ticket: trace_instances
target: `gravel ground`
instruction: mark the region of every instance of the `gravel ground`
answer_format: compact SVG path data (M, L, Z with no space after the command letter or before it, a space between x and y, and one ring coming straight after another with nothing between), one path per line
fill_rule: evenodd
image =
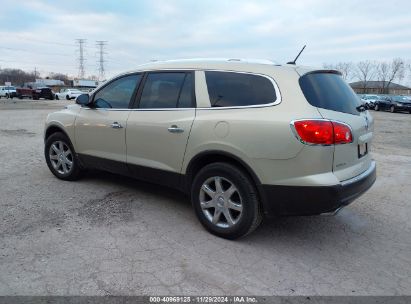
M46 115L63 105L64 101L0 101L0 206L1 210L0 233L0 295L183 295L235 295L411 295L411 114L372 112L376 120L375 136L372 152L378 166L378 177L374 187L335 217L289 217L265 221L261 227L251 235L238 241L229 241L212 236L203 229L197 221L187 198L173 190L105 173L94 172L77 182L64 182L57 179L50 173L44 161L42 132Z

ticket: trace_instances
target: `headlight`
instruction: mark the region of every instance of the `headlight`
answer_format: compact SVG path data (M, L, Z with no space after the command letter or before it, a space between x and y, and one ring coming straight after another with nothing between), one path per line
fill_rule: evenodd
M400 103L396 103L396 107L397 106L401 107L403 105Z

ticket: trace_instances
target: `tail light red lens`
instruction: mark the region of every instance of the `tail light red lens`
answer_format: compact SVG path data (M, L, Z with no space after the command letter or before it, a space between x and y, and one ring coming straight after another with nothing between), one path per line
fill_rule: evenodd
M341 144L350 143L353 141L352 136L351 130L350 130L349 126L338 122L334 122L333 120L332 125L333 123L334 139L335 144Z
M349 126L341 123L327 120L300 120L293 123L295 129L301 141L305 143L312 144L324 145L341 144L348 143L352 142L352 134Z

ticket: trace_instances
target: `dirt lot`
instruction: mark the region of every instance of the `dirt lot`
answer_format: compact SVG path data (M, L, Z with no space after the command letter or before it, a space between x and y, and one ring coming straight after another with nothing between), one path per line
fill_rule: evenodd
M371 190L334 217L290 217L267 221L253 234L239 241L227 241L208 234L197 221L186 198L177 192L168 189L105 173L90 173L80 182L64 182L56 179L49 171L44 161L42 132L46 115L63 105L63 101L10 101L0 100L0 206L1 210L0 233L0 295L133 295L150 294L183 295L217 295L221 294L268 295L411 295L411 114L372 112L376 120L375 135L372 152L378 166L378 178Z

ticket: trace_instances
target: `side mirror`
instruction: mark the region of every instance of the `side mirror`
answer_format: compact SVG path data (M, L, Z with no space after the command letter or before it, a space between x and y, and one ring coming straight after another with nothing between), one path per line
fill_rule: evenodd
M76 99L76 104L78 104L84 106L88 105L90 102L90 98L88 94L83 94L79 95Z

